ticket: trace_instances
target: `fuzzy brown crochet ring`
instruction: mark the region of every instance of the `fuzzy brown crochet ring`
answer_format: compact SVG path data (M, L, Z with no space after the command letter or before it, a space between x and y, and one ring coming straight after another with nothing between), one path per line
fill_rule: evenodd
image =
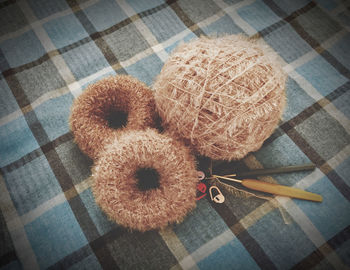
M112 220L128 228L143 231L165 227L171 223L180 222L196 204L196 187L199 181L194 155L198 153L211 158L229 160L242 158L249 152L258 150L276 127L281 116L285 101L284 89L286 77L272 52L262 45L243 36L227 36L215 39L201 38L187 44L180 45L165 64L154 85L156 95L144 84L129 76L121 75L107 78L89 86L74 102L70 119L70 126L79 147L94 160L92 189L96 201ZM161 134L154 126L159 113L165 131Z
M98 82L91 85L75 100L71 110L70 123L70 127L74 135L76 142L82 151L88 155L91 159L96 159L104 146L114 138L119 136L128 130L140 130L154 126L155 117L156 117L154 100L152 91L144 84L130 76L116 76L103 79Z
M170 223L180 222L186 213L195 207L197 175L194 157L186 147L181 143L152 129L144 131L132 131L126 132L119 138L112 142L93 168L93 176L95 180L93 186L93 191L96 201L109 217L116 221L121 225L142 231L164 227Z
M70 126L79 147L94 160L92 190L97 203L108 216L119 224L132 229L143 231L164 227L171 223L180 222L189 211L195 207L196 197L196 186L198 181L195 158L182 143L164 134L160 134L155 128L155 110L152 92L148 87L134 78L124 75L107 78L89 86L74 102L70 118Z

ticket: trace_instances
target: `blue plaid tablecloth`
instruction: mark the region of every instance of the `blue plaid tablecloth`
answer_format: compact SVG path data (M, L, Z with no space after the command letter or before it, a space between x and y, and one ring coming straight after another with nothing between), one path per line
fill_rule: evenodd
M135 0L30 0L26 1L6 0L0 2L0 210L0 269L265 269L345 269L350 267L350 53L350 2L336 0L309 1L305 0L246 1L232 0L184 0L164 2L160 0L139 1ZM240 33L261 38L279 54L288 77L286 93L288 104L279 127L259 151L250 154L240 163L250 169L275 167L313 162L318 167L313 171L274 175L264 179L322 194L324 200L321 204L279 197L273 200L236 196L222 189L226 199L224 204L213 204L208 197L199 201L196 209L187 216L183 223L170 226L164 230L142 233L129 231L108 220L95 203L91 190L91 171L92 161L80 152L68 128L68 119L72 102L89 84L112 74L129 74L151 86L171 52L180 42L192 40L202 35L213 36Z

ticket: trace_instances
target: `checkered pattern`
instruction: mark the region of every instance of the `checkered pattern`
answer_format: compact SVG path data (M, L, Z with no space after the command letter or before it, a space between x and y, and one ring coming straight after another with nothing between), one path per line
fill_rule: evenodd
M350 71L350 21L349 4L338 0L298 1L181 0L164 2L160 0L141 1L131 0L31 0L25 1L7 0L0 3L0 168L0 259L0 269L42 268L61 269L257 269L338 269L350 267ZM227 199L224 204L213 204L208 197L199 201L196 209L180 224L170 226L164 230L143 233L131 232L108 220L95 203L91 191L90 170L92 163L75 145L67 123L72 101L91 83L111 74L130 74L151 86L171 51L182 41L194 39L201 35L218 35L244 33L250 36L262 37L280 56L288 75L287 90L288 102L283 121L275 132L258 152L248 155L244 160L225 164L232 168L251 168L272 167L312 162L317 165L316 171L274 175L267 180L304 189L321 194L325 198L321 204L279 197L272 201L253 197L245 198L223 191Z

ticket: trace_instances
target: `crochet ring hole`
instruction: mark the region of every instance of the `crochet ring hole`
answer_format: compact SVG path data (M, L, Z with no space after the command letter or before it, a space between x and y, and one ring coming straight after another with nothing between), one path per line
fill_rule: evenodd
M159 173L153 168L146 167L144 168L140 168L136 171L135 176L135 177L138 181L137 185L138 185L139 190L144 191L152 189L155 189L159 187Z
M123 111L119 111L115 110L110 112L107 117L108 124L110 128L117 129L122 128L126 126L128 121L128 113L127 113Z

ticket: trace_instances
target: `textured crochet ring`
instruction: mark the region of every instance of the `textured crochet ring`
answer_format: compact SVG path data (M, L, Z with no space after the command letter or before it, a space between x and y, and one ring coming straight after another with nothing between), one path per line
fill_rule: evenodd
M131 76L121 75L105 78L91 85L74 101L70 118L70 127L74 135L76 142L82 151L93 159L97 159L100 152L103 147L116 137L119 137L124 131L136 129L141 130L154 125L154 122L156 117L153 93L147 86Z
M92 170L94 180L92 188L96 201L112 220L123 226L140 231L144 231L161 228L175 222L181 222L186 214L196 206L196 186L198 182L195 159L183 144L163 134L158 133L151 128L144 131L135 131L125 132L121 137L110 144L102 153Z

